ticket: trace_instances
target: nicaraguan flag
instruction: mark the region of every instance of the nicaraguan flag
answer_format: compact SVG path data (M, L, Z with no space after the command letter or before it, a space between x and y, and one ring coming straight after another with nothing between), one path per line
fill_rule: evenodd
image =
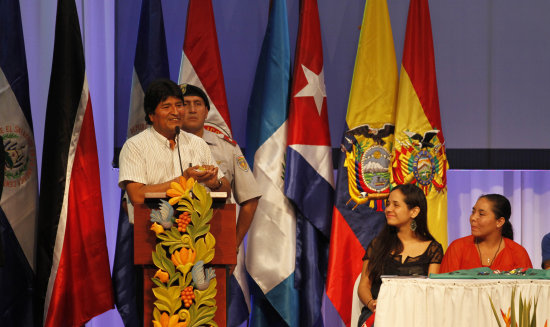
M141 10L132 79L132 86L130 104L130 108L128 116L128 127L127 136L128 138L137 134L146 128L145 115L143 107L144 93L152 81L159 78L170 78L169 70L166 41L161 0L142 0Z
M299 308L297 291L294 286L294 281L296 238L296 222L291 204L284 194L284 174L286 146L290 63L289 39L286 4L286 0L273 0L271 6L267 29L263 42L248 110L246 156L253 169L256 180L263 190L263 194L259 202L254 219L249 230L246 257L246 268L251 278L250 290L253 295L250 325L255 326L299 326Z
M37 298L36 319L39 324L45 326L81 326L93 317L113 308L113 297L104 223L97 150L91 100L86 75L84 54L78 17L74 0L58 0L53 60L46 114L41 180L41 185L37 240L37 277L36 292Z
M329 130L323 63L322 45L317 0L301 0L299 31L297 40L288 124L289 126L285 181L285 194L296 205L296 260L295 283L300 295L300 325L305 326L324 326L321 309L327 265L334 191L333 182L333 170L331 142Z
M2 143L0 154L5 165L1 166L0 205L0 252L3 248L3 259L0 263L0 309L2 326L34 326L32 297L33 293L33 274L35 258L35 239L38 187L36 157L30 106L27 66L19 3L19 0L2 0L0 4L0 139Z
M128 123L127 138L134 136L146 128L144 109L144 92L153 80L160 78L169 78L169 68L161 0L143 0L141 10L132 79L132 85ZM135 269L133 263L133 225L129 221L127 214L121 205L119 217L116 246L112 277L116 306L125 326L143 326L142 317L139 313L137 304L141 299L136 298L136 286L141 282L136 280Z

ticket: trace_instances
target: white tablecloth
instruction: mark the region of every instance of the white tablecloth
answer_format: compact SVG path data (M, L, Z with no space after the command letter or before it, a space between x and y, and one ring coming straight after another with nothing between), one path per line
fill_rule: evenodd
M490 304L490 296L499 315L503 327L504 325L500 312L500 308L506 313L511 304L511 295L513 288L517 286L515 306L517 315L519 304L519 295L528 300L538 297L537 316L537 326L542 327L547 319L550 327L550 280L501 279L469 280L448 279L444 280L405 278L384 278L378 298L375 323L375 327L408 326L438 327L457 326L498 326Z

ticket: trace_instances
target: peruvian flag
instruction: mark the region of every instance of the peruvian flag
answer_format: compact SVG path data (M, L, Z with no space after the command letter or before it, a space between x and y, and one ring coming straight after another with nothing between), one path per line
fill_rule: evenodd
M179 76L178 80L180 84L185 83L194 85L203 89L209 98L210 108L205 124L206 129L232 137L231 126L224 83L223 71L222 68L212 4L211 0L190 0L188 6L186 29Z
M80 27L74 0L58 0L53 61L46 115L42 167L37 238L37 302L36 319L45 326L80 326L95 316L113 308L113 300L100 189L99 169L92 110L86 74Z
M333 168L324 77L322 45L317 0L301 0L300 5L300 18L289 112L285 184L285 194L296 206L296 247L295 286L300 292L300 320L304 326L323 326L321 308L327 265L334 191L333 180Z

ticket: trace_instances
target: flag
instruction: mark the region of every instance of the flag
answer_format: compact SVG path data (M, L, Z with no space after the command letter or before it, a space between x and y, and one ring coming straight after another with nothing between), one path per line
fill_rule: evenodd
M188 6L186 29L179 75L179 84L188 83L199 87L205 91L210 103L210 109L205 124L206 129L214 132L221 133L231 137L231 126L225 90L223 72L222 68L212 4L211 0L190 0Z
M112 278L115 304L123 322L126 327L134 327L143 326L143 321L142 312L137 303L143 299L138 298L138 290L142 290L141 281L136 276L136 268L133 263L134 251L134 245L133 224L130 223L128 216L122 205L122 200L119 211L119 215L116 244L115 255Z
M183 47L179 77L179 84L188 83L199 87L205 91L210 103L210 109L204 125L207 130L232 137L230 118L227 101L215 22L211 0L190 0L188 6L186 32ZM243 256L238 256L238 262L233 274L229 278L229 293L227 307L228 317L227 326L238 326L249 317L249 297L245 270Z
M99 169L92 108L86 75L80 27L74 0L58 0L53 61L46 113L39 207L37 245L37 288L36 319L45 326L80 326L92 318L112 308L113 300L100 189Z
M398 184L413 183L423 189L428 201L428 227L432 235L446 248L447 244L447 206L446 173L448 166L445 151L445 144L441 126L432 35L429 9L427 0L411 0L409 8L399 85L395 129L395 143L392 166L392 183Z
M326 93L324 79L323 57L320 24L318 11L317 0L301 0L300 5L300 18L290 102L288 125L288 141L285 180L285 193L296 207L296 240L295 285L300 295L300 326L323 326L321 308L326 274L334 191L332 153L327 111Z
M144 108L144 93L152 81L159 78L169 78L169 69L166 40L164 26L162 7L160 0L143 0L141 8L132 79L132 87L128 120L127 138L134 136L146 128ZM119 217L115 255L112 278L116 306L125 326L143 326L142 316L138 307L136 285L140 285L141 281L136 280L136 274L133 262L133 225L129 221L128 216L121 203Z
M4 251L3 259L0 263L0 307L2 326L33 326L32 301L35 248L35 232L37 212L38 188L37 167L29 95L29 86L19 1L15 0L0 1L0 48L7 51L0 51L0 136L2 163L0 174L0 251Z
M160 0L142 0L141 10L136 47L132 80L132 85L128 123L127 138L133 136L146 129L147 125L145 120L144 105L144 93L152 81L159 78L170 78L165 32L164 25L162 7Z
M252 223L248 233L246 260L246 268L251 278L250 290L253 295L250 326L298 326L298 295L294 285L296 225L292 206L284 194L284 175L287 129L288 103L290 70L290 50L286 4L285 0L273 0L271 6L266 33L263 42L248 110L246 144L246 158L252 167L256 180L263 188L263 194L260 200Z
M386 0L368 0L365 6L347 112L345 130L342 141L337 179L335 203L333 213L326 292L345 325L350 326L353 296L357 296L353 291L354 284L362 269L362 258L369 243L378 233L385 223L384 208L384 200L388 197L390 185L390 158L393 142L394 121L397 90L397 68L391 27Z

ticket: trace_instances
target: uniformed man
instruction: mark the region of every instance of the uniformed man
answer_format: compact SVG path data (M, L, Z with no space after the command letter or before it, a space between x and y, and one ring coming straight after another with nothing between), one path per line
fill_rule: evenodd
M204 124L208 114L210 106L207 96L203 90L191 84L182 84L180 86L184 95L182 121L182 129L187 132L203 138L209 146L213 156L225 177L230 183L233 197L240 207L237 221L236 230L237 248L239 248L251 224L259 199L261 196L259 188L251 171L237 143L225 135L206 130Z

